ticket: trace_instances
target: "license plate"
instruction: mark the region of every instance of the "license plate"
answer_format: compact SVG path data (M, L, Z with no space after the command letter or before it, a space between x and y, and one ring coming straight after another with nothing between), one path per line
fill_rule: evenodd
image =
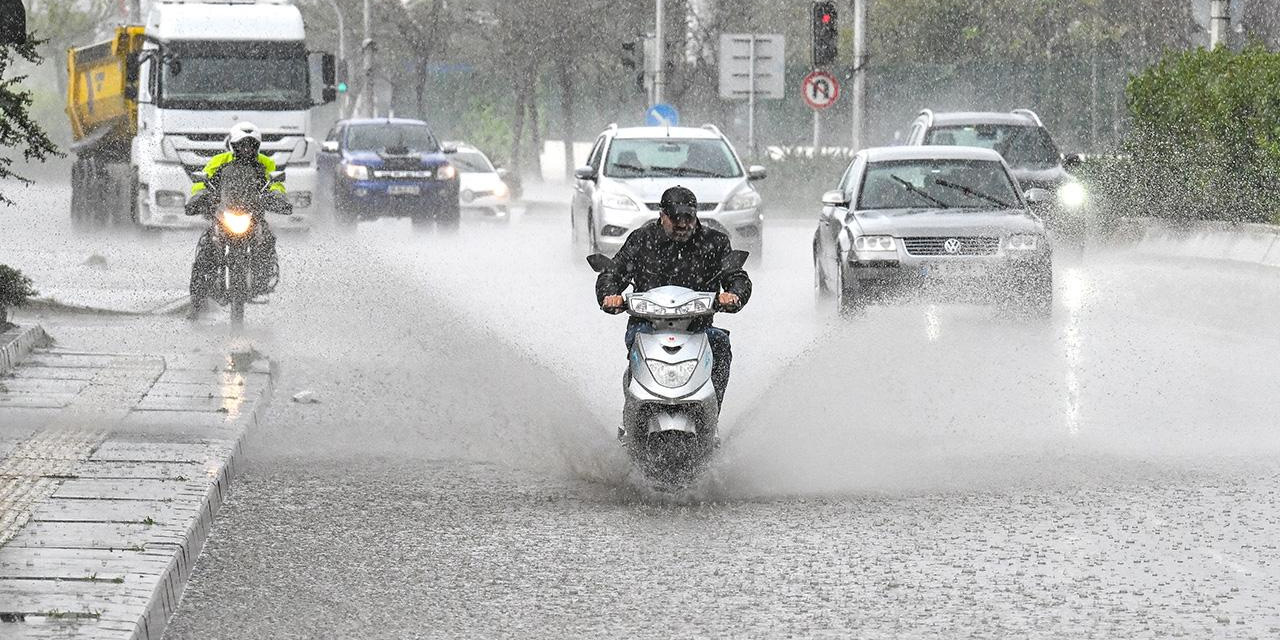
M960 264L939 264L935 263L922 265L919 272L921 277L950 277L965 276L973 274L974 270L970 265Z
M390 185L387 192L391 195L418 195L420 192L420 187L416 185Z

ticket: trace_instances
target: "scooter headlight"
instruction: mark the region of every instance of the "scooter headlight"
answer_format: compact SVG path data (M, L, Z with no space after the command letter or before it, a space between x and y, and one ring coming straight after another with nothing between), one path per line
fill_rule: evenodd
M698 360L690 360L674 364L670 364L649 358L646 363L650 372L659 384L668 388L678 388L688 383L698 364Z
M221 223L225 230L233 235L239 236L245 234L252 227L252 215L249 213L228 209L222 212L220 218Z
M682 315L704 313L711 309L710 301L704 298L698 298L682 305L674 310L674 315Z

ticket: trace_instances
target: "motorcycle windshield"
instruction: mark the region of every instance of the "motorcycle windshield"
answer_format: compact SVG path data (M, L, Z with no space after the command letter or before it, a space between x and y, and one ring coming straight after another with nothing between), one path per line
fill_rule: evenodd
M218 171L218 184L221 206L225 209L247 210L256 203L266 182L266 178L261 167L240 165L234 163L225 166Z

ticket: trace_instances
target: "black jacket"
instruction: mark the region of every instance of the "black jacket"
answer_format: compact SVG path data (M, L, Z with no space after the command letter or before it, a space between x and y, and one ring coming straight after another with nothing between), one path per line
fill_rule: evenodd
M656 220L633 231L614 258L614 266L600 273L596 283L597 302L602 305L605 296L622 294L630 283L638 293L667 285L681 286L699 291L724 291L736 294L740 300L739 306L747 304L752 291L752 283L747 273L739 268L715 280L722 268L722 261L731 249L728 235L700 224L692 237L684 243L672 241Z

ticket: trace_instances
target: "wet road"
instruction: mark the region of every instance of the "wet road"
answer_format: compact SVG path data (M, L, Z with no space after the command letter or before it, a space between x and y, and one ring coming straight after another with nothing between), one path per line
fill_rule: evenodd
M610 436L618 415L622 320L594 311L590 273L568 249L566 220L550 214L526 216L510 226L468 223L457 237L411 234L402 222L363 224L353 239L318 233L281 240L285 283L269 305L248 309L246 336L231 336L221 315L212 314L192 328L179 319L79 317L48 322L63 342L131 350L217 350L246 340L281 364L283 381L265 428L252 435L247 466L219 520L166 637L777 637L1274 637L1280 634L1276 529L1280 523L1276 380L1280 274L1254 269L1144 261L1104 251L1058 266L1059 309L1050 323L1011 318L984 307L917 304L874 310L851 324L813 310L807 220L772 224L752 305L722 323L734 332L735 356L724 456L703 484L678 499L655 496L638 486ZM183 234L133 238L155 269L184 271ZM28 210L22 232L55 239L69 256L88 244ZM313 390L320 404L291 404L289 395Z

